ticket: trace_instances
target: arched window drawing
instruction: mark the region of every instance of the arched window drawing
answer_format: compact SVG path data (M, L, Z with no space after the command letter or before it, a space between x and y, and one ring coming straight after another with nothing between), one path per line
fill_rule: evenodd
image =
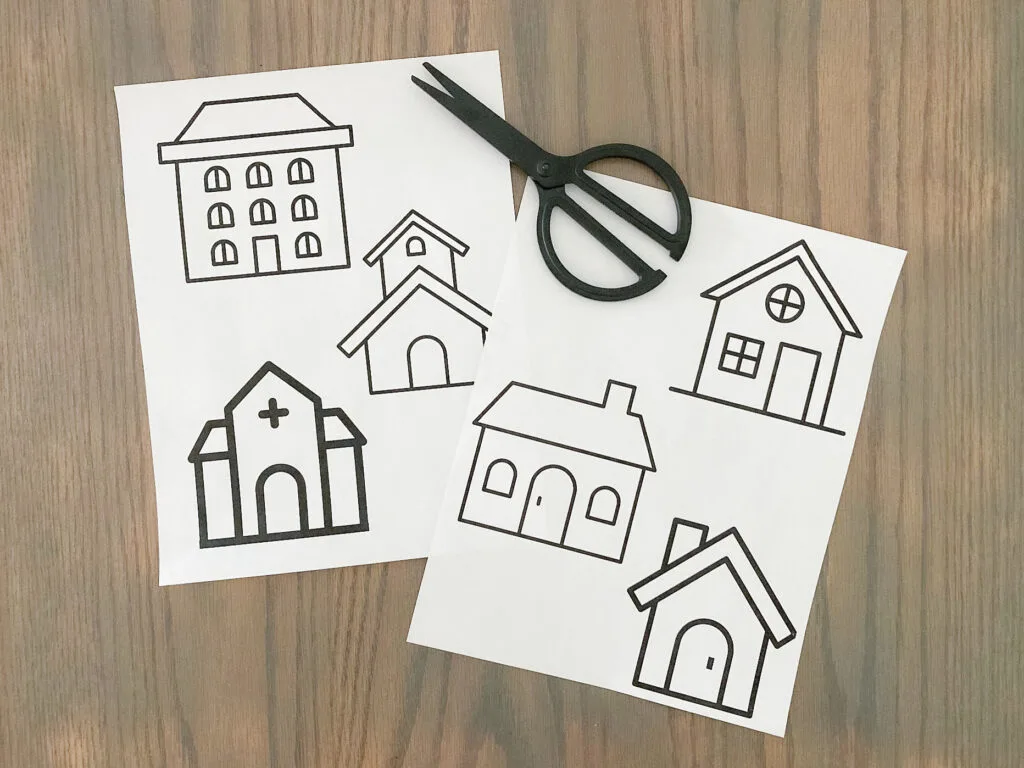
M295 244L296 258L307 258L318 257L322 255L321 242L318 236L311 232L304 232L297 237Z
M297 158L289 164L287 171L288 181L291 184L313 183L314 179L314 173L312 164L306 158Z
M238 263L238 256L237 249L234 243L229 240L223 239L215 242L211 249L211 261L214 266L229 265L233 265Z
M265 163L258 161L251 164L247 170L246 175L247 187L254 188L268 187L272 185L272 175L269 166Z
M252 225L260 225L276 223L276 212L272 202L264 198L255 200L250 207L250 221Z
M212 166L206 172L204 178L204 184L206 192L213 192L226 191L231 190L230 177L226 169L221 166Z
M315 201L310 195L299 195L293 201L291 206L292 220L299 221L314 220L318 218L318 209Z
M408 257L413 257L425 255L426 251L425 243L422 237L416 236L411 236L406 242L406 252Z
M514 465L506 459L497 459L488 466L483 483L483 491L508 498L513 495L517 474Z
M616 490L607 486L603 486L596 489L591 495L586 514L586 518L612 525L616 523L620 505L620 497Z
M225 203L219 202L214 204L209 208L207 217L208 221L208 225L209 229L229 228L234 226L234 218L232 209Z

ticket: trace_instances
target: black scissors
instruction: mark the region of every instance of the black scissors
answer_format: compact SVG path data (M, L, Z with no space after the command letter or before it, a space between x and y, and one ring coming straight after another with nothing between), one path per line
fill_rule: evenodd
M691 215L689 197L682 180L667 162L653 152L634 145L617 143L601 145L571 156L554 155L542 149L431 64L425 61L424 67L445 88L447 93L413 75L412 81L527 173L538 186L540 202L537 225L537 234L541 252L550 271L568 289L587 298L605 301L619 301L640 296L660 284L667 277L663 271L652 268L566 193L566 185L575 185L665 248L672 260L679 261L690 237ZM631 270L639 279L630 285L612 288L595 286L581 280L568 270L556 254L551 237L551 218L555 208L560 208ZM675 232L663 228L585 173L589 165L606 158L626 158L646 165L664 181L674 199L676 210Z

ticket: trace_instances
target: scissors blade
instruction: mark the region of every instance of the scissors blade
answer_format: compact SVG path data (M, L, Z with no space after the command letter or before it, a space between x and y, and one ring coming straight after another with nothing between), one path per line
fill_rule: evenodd
M560 158L545 151L430 63L424 61L424 67L448 92L442 90L413 75L411 79L414 83L487 141L512 162L533 178L538 174L550 183L553 169L561 166ZM539 170L546 163L545 170Z

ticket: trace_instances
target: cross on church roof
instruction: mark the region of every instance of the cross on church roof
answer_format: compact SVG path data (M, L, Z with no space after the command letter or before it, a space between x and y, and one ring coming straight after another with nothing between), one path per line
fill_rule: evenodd
M275 429L279 427L280 419L290 414L288 408L279 408L276 398L270 398L268 402L268 408L258 412L258 416L263 419L269 419L271 428Z

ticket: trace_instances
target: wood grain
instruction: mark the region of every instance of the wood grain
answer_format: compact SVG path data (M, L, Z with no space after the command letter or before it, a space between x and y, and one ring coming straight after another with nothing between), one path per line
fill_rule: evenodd
M143 0L0 0L0 220L3 224L0 304L0 764L14 766L839 766L1019 766L1024 752L1024 390L1024 6L1015 0L796 0L777 5L749 0L503 0L396 0L151 3ZM163 589L156 588L156 515L119 164L114 84L500 48L508 115L542 144L566 153L608 139L645 143L673 161L695 196L905 247L909 255L882 338L860 433L807 632L787 738L780 740L604 691L408 645L403 641L423 564L416 562Z

